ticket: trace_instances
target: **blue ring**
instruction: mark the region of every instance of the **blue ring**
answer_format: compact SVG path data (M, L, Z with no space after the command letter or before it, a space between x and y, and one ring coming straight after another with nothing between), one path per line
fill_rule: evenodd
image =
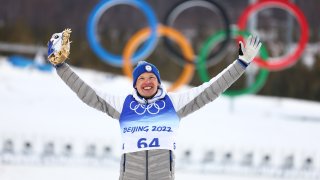
M148 23L151 28L151 35L141 48L142 49L138 51L133 55L132 60L133 63L137 63L138 61L143 59L150 55L157 43L157 27L158 21L151 7L142 0L102 0L96 5L90 15L89 14L89 19L87 25L87 37L90 46L96 55L105 62L114 66L121 67L123 66L122 60L123 60L122 56L113 54L104 49L100 44L97 37L96 32L96 28L98 24L98 21L102 15L105 11L113 6L121 4L125 4L134 6L142 11L146 15Z

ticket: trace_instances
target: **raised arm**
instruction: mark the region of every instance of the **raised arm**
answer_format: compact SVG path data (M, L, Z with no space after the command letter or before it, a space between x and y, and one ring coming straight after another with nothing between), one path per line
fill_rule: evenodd
M261 43L258 37L254 37L250 36L246 41L246 45L245 47L241 41L239 47L239 58L230 65L220 73L209 81L197 87L192 88L192 89L182 93L173 93L169 94L175 108L180 118L184 117L193 112L199 109L208 103L214 100L222 93L234 83L244 72L247 66L251 63L261 47Z
M57 72L60 77L70 88L83 102L89 106L108 114L111 117L115 119L119 119L121 110L122 108L122 103L124 102L124 98L123 98L116 96L98 94L96 91L87 84L75 73L72 70L66 63L63 63L56 68Z
M87 84L64 62L68 57L70 49L70 43L69 39L71 31L69 28L61 33L57 33L53 35L48 44L48 59L56 68L57 72L60 77L81 100L89 106L108 114L111 117L115 119L119 119L122 106L123 101L124 103L124 98L122 97L107 95L99 94L92 88Z

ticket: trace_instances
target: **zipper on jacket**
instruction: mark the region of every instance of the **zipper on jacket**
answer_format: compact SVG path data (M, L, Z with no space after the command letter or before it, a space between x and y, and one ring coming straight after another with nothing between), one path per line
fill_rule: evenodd
M169 161L170 165L170 171L172 171L172 152L173 151L169 150L169 159L170 163Z
M125 168L127 167L125 167L126 159L126 154L124 154L123 157L123 172L125 172Z
M148 150L146 150L146 180L148 180Z

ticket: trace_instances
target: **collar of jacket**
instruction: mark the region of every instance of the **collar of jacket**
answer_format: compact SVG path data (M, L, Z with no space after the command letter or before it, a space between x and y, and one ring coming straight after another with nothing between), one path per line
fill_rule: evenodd
M138 93L136 89L134 88L133 92L132 94L135 100L142 104L148 104L153 103L158 100L164 98L167 93L164 87L162 86L164 85L160 85L156 94L153 98L149 99L146 99L138 95Z

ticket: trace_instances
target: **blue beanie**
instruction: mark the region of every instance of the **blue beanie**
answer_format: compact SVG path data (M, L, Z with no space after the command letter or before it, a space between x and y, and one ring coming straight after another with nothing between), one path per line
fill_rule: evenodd
M161 84L160 75L160 73L158 69L152 64L145 61L140 61L133 71L133 87L135 87L137 79L140 75L146 72L148 72L152 73L156 76L159 83Z

